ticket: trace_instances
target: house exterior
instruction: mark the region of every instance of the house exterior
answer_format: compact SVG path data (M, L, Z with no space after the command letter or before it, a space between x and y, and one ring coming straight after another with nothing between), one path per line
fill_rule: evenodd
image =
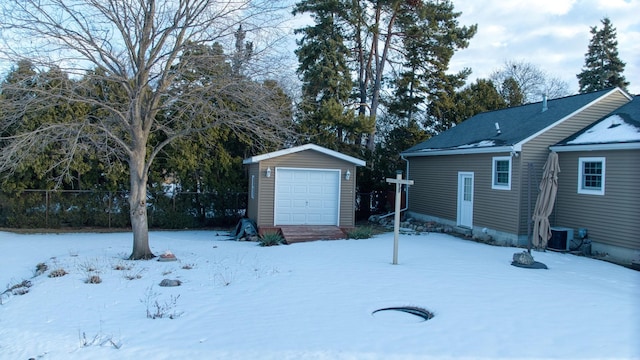
M615 88L586 94L582 94L478 114L450 129L402 152L402 157L407 161L408 177L416 182L408 191L407 215L420 220L434 221L453 226L462 231L476 235L483 233L491 236L498 243L521 246L528 245L531 225L531 219L544 164L549 154L549 148L631 101L632 97L621 89ZM551 218L551 226L560 226L559 220L555 224Z
M554 214L551 220L559 225L574 229L587 229L588 237L592 245L592 252L607 255L625 262L632 261L640 262L640 191L638 187L640 176L640 96L635 96L633 100L573 135L550 147L551 150L557 152L561 171L558 181L558 190Z
M243 162L248 168L249 188L247 217L255 221L261 231L279 229L284 226L333 226L346 230L355 227L356 170L358 166L365 166L365 161L313 144L299 146L247 158Z

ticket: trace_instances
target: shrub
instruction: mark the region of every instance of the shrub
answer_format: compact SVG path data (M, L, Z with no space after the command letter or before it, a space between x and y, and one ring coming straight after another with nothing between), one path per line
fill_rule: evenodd
M53 278L57 277L61 277L67 274L69 274L63 268L59 268L55 270L54 270L49 273L48 277Z
M371 227L367 226L360 226L362 227L357 227L354 229L348 232L347 235L349 239L366 239L371 238L372 234L373 234L373 230Z
M81 347L98 346L104 346L107 344L111 345L115 349L121 349L122 343L118 340L114 340L113 336L109 335L105 335L101 333L97 333L93 338L87 338L86 333L79 331L79 335L80 343Z
M180 312L176 312L175 309L177 305L177 300L179 299L180 295L175 296L171 295L169 300L162 303L158 300L160 294L154 292L152 287L149 287L146 293L144 298L140 300L146 307L146 317L150 319L167 318L171 319L175 319L183 314Z
M267 232L263 233L259 240L259 245L264 247L265 246L273 246L278 245L282 243L284 239L282 237L278 232Z
M125 271L123 275L124 278L128 280L142 279L142 270L140 270L136 272L129 271Z
M122 271L127 270L131 270L132 268L132 266L128 264L123 262L119 262L119 263L113 265L113 270Z
M38 276L42 274L48 270L48 266L44 263L39 263L36 265L35 276Z
M29 280L23 280L22 282L9 286L8 286L7 290L3 293L10 293L14 295L23 295L29 292L29 288L33 285L32 284Z
M92 284L99 284L103 281L102 280L99 275L90 275L85 281L85 283Z

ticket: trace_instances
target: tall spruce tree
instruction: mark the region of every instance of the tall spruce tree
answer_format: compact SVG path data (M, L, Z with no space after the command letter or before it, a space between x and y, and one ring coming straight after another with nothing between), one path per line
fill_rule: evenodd
M601 22L603 26L601 30L595 26L591 28L590 32L592 35L585 58L585 63L583 69L577 76L579 83L579 93L586 93L600 90L612 87L619 87L625 90L629 84L623 75L625 64L618 56L617 42L616 37L616 30L613 26L609 18L605 17Z

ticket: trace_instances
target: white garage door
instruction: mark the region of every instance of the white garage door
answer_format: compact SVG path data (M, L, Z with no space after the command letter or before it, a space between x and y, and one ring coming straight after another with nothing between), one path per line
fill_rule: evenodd
M340 170L318 170L277 168L275 182L275 225L338 225L339 190Z

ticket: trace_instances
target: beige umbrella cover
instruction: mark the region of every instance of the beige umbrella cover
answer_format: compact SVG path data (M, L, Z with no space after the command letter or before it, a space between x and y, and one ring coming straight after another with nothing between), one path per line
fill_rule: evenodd
M550 152L547 161L544 166L542 179L539 187L539 191L536 202L533 215L533 219L534 225L532 242L536 249L545 249L548 241L552 235L550 225L548 218L552 212L555 202L558 184L558 174L560 170L558 162L558 155L554 152Z

